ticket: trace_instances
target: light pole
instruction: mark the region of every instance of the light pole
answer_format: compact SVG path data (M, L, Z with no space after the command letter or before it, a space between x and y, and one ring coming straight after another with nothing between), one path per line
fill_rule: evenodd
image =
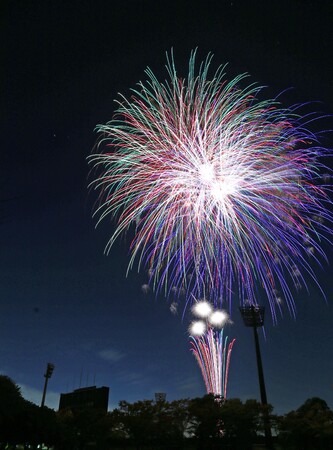
M245 326L252 327L254 331L254 335L256 354L258 373L260 392L261 398L261 402L263 406L267 406L267 398L264 378L262 362L257 329L258 327L262 327L264 323L264 315L265 309L263 306L251 305L247 305L239 308L242 317L244 322ZM267 408L264 412L264 422L265 440L266 448L270 450L274 448L272 438L270 425Z
M51 378L55 366L51 363L48 363L47 366L46 373L44 374L45 380L43 392L41 404L42 409L44 407L46 394L47 389L48 379Z

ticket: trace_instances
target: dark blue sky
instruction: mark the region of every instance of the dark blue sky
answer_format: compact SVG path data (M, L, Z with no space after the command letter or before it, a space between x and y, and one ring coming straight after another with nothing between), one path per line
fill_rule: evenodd
M330 1L238 1L192 2L122 1L14 1L2 1L0 14L1 78L1 99L0 306L0 372L9 376L20 385L26 398L40 403L47 361L56 364L46 401L47 406L58 408L59 393L92 384L110 386L110 408L120 401L153 398L155 392L166 392L169 399L204 395L204 387L198 367L189 350L186 321L170 313L170 304L165 299L143 294L141 287L148 276L132 272L125 278L129 243L124 239L115 246L108 257L102 254L113 226L106 222L95 231L91 214L94 196L87 191L88 168L86 162L96 140L94 125L110 120L115 107L113 100L119 92L126 94L144 75L144 69L149 65L158 77L164 77L165 52L173 47L179 72L185 75L190 51L197 47L202 59L210 50L214 55L214 67L229 62L229 77L247 71L253 80L267 86L267 97L293 87L282 99L287 105L299 101L319 101L312 109L333 114L332 58L333 40L331 29L332 5ZM274 327L268 313L265 329L266 339L260 335L268 399L279 413L298 407L310 396L321 396L333 409L333 353L332 250L328 249L329 264L316 270L327 297L327 304L315 286L297 295L297 320L287 314ZM227 329L228 336L237 340L232 353L228 397L259 398L259 393L252 330L244 328L235 302L232 319L234 324ZM333 137L329 135L323 145L333 148ZM332 118L322 122L322 128L332 128Z

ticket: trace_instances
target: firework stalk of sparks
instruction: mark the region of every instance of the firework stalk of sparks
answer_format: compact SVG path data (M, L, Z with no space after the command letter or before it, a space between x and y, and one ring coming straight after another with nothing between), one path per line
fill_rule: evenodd
M191 344L191 350L195 357L199 366L205 383L206 389L208 394L213 394L220 397L227 398L227 387L231 353L235 340L234 338L227 346L228 337L223 338L223 330L215 330L211 328L201 336L190 336Z
M190 57L188 78L178 77L172 54L166 66L170 78L160 83L151 70L146 69L147 81L139 83L129 100L122 96L113 120L97 127L100 137L98 149L103 145L106 149L91 155L88 159L97 172L92 185L100 193L99 204L95 212L99 222L109 216L117 223L106 249L107 253L118 237L129 229L134 232L129 269L136 263L149 269L151 286L158 292L163 289L167 296L176 287L198 297L206 294L215 305L224 299L230 306L233 297L255 304L259 289L266 293L274 320L280 306L275 292L281 292L291 313L296 314L291 286L305 286L309 275L316 280L310 261L320 262L325 255L320 242L326 234L330 234L331 214L325 206L329 203L328 188L319 182L320 172L324 167L318 159L329 152L320 146L316 136L306 128L313 116L299 116L299 106L284 110L276 100L258 100L262 88L254 84L240 89L247 75L240 75L228 82L225 78L225 66L220 66L212 77L208 78L211 55L195 70L196 51Z

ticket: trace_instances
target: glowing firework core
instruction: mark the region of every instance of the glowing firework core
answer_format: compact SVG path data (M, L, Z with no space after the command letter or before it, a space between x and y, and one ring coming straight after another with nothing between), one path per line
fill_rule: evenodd
M206 324L202 321L195 321L191 323L190 328L189 330L191 335L195 336L199 336L203 335L206 331Z
M217 310L218 311L214 311L208 319L210 324L216 327L222 328L228 320L228 318L229 318L227 313L223 311Z
M211 304L205 300L201 300L196 302L192 308L192 313L196 316L202 319L205 319L205 321L201 320L192 322L189 329L190 334L197 336L202 335L206 332L207 328L218 328L220 329L229 322L230 324L229 316L227 312L223 310L214 310Z
M214 174L214 169L212 165L207 163L200 166L199 167L199 172L201 181L204 185L205 183L209 184L213 181L215 177Z
M195 303L192 309L193 312L197 317L206 318L211 315L212 311L212 307L209 302L204 301L200 301L200 302Z
M230 174L217 174L212 164L206 163L199 166L198 168L200 185L201 185L202 191L208 195L208 202L211 196L212 201L223 202L227 197L229 195L236 193L237 189L237 182L235 176ZM222 206L222 213L224 208Z

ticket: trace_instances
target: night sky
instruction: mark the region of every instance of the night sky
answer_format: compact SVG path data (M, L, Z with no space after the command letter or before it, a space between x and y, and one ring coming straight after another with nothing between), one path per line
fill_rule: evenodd
M137 82L145 79L144 69L149 66L161 81L165 78L165 53L173 48L178 71L185 77L190 51L198 46L198 59L204 59L208 52L214 53L213 68L228 62L228 78L244 72L250 73L252 81L268 86L263 95L271 97L291 88L280 97L286 107L296 102L314 102L311 108L324 114L333 114L333 36L331 28L332 0L244 1L220 1L188 2L71 0L15 1L1 1L0 11L1 85L0 216L0 373L10 376L22 389L23 397L40 404L47 361L56 364L46 399L46 406L58 409L60 393L91 385L110 386L110 410L121 400L153 399L155 392L166 392L168 400L205 395L205 389L196 361L190 352L187 332L188 320L170 312L170 302L151 293L145 294L142 289L148 278L147 273L131 271L126 279L129 242L125 237L115 245L108 256L104 255L104 248L112 232L112 224L106 221L96 229L92 214L96 194L88 191L89 169L86 160L96 141L95 125L111 120L118 91L127 95ZM332 248L327 247L328 264L315 268L327 300L310 280L308 292L295 293L297 318L291 318L286 309L274 327L267 308L265 331L260 337L268 400L278 414L299 407L308 397L321 396L333 409L333 349ZM231 316L234 323L225 330L230 338L236 338L229 375L228 397L260 399L252 330L243 326L236 298ZM314 128L333 128L333 118L327 118ZM332 133L321 144L333 148Z

